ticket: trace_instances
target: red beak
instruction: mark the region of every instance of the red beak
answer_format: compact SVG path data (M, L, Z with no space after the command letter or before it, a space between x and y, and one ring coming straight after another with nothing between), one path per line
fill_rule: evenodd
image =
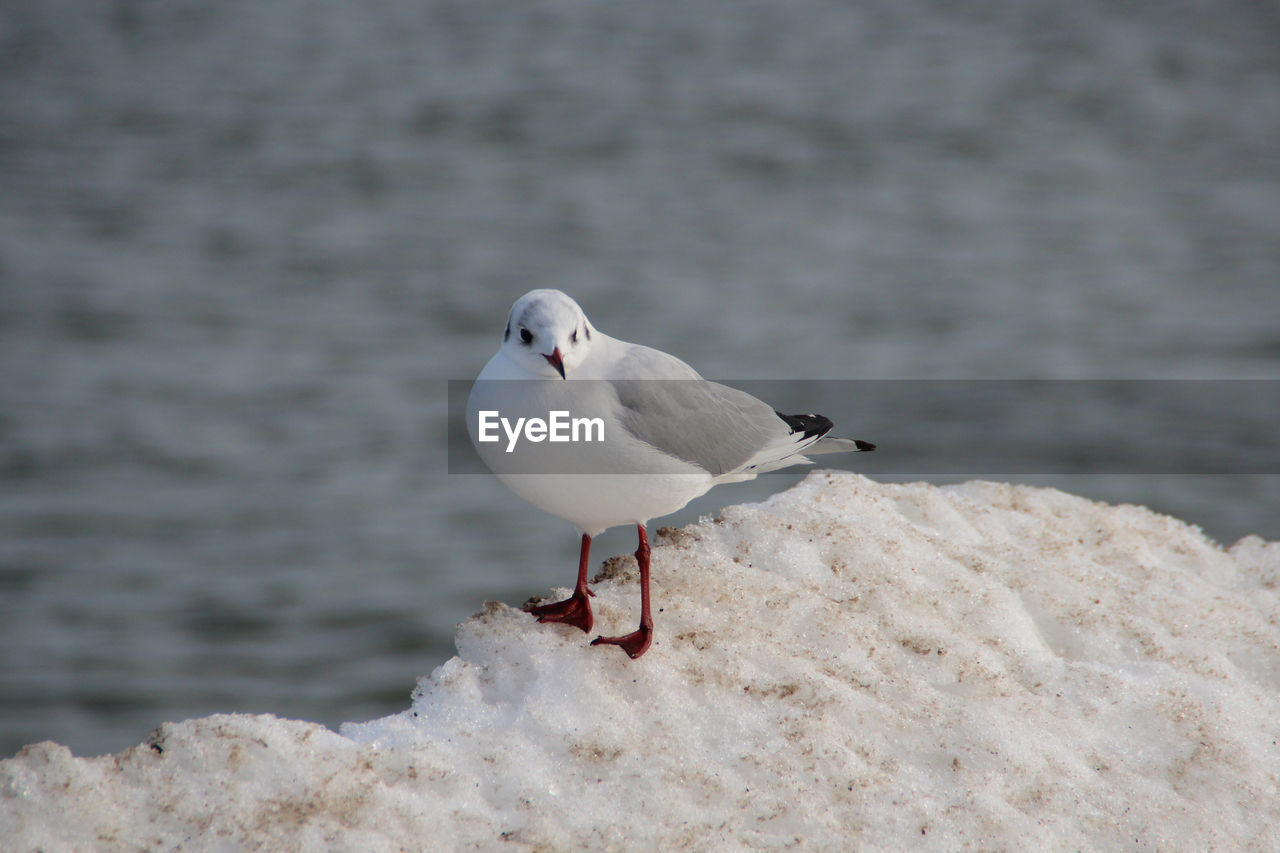
M544 353L544 357L557 371L561 375L562 379L566 378L565 371L561 353L557 346L550 355Z

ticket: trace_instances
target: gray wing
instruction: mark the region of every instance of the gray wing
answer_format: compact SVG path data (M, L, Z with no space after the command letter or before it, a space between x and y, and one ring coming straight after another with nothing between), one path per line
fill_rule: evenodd
M624 429L638 439L668 454L698 466L716 477L744 467L764 449L789 436L789 430L770 407L744 392L704 380L616 380L613 384L621 405L620 420Z
M769 405L742 391L703 379L680 360L644 346L632 346L615 367L615 376L629 377L610 380L620 404L619 421L632 436L666 453L700 467L717 477L749 467L764 470L768 464L793 456L795 462L807 461L797 455L807 446L822 437L794 431ZM672 378L638 378L655 376Z

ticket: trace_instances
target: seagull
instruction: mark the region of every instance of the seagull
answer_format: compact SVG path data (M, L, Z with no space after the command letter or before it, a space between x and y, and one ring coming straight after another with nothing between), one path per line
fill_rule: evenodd
M637 528L641 608L638 630L621 636L597 636L590 645L616 645L636 660L650 647L653 633L650 593L650 549L646 528L649 520L675 512L716 485L753 479L757 474L811 461L804 455L875 450L870 442L830 437L833 421L819 414L785 415L745 392L703 379L690 365L663 351L613 338L597 330L574 299L557 289L535 289L512 305L499 349L479 374L467 402L467 427L478 454L497 478L529 503L574 525L581 534L577 581L569 599L526 609L541 622L567 624L590 634L593 622L587 576L591 540L612 526L634 524Z

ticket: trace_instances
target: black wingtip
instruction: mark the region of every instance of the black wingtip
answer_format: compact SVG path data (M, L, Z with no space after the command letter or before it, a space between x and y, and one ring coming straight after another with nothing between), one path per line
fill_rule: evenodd
M775 414L787 424L793 434L799 432L806 438L825 436L834 426L833 422L824 416L815 414L787 415L775 410Z
M825 436L834 426L833 422L825 416L816 414L786 415L775 410L775 414L787 424L793 434L802 433L804 438L811 438ZM870 442L854 439L854 443L858 451L872 451L876 450L876 445Z

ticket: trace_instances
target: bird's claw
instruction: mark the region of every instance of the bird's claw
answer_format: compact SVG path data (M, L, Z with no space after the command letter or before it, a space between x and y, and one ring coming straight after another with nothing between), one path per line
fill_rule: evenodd
M615 637L606 637L600 636L591 642L591 645L615 645L620 647L633 659L639 658L650 647L652 636L652 626L642 625L636 631L629 634Z
M526 608L526 612L537 617L539 622L554 622L574 626L585 632L590 632L593 625L593 616L588 597L591 593L588 589L585 594L576 591L570 598L554 603Z

